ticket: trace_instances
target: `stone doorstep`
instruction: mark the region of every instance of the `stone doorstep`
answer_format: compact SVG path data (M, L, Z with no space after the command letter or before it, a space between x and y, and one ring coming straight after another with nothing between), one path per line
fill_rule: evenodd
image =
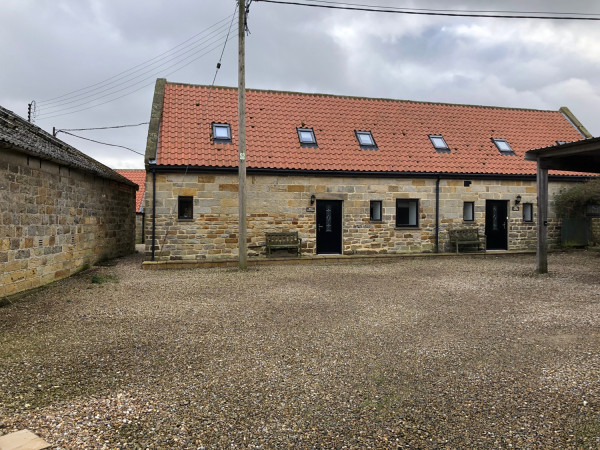
M0 436L0 450L39 450L49 448L52 446L29 430L21 430L19 431Z
M356 255L326 254L297 257L261 257L248 259L248 266L274 265L282 264L340 263L383 262L390 262L410 258L472 258L485 257L484 252L472 252L456 254L455 252L448 252L446 253L410 253L379 255ZM161 270L228 267L237 267L239 263L238 259L228 259L226 260L200 261L146 261L142 262L142 270ZM531 255L537 253L533 250L516 250L512 251L498 250L493 251L487 251L488 255L499 256Z

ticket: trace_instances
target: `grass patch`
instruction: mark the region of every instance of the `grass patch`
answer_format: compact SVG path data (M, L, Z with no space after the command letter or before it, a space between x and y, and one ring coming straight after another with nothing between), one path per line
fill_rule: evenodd
M577 445L591 448L592 446L596 446L600 441L600 418L596 418L598 419L592 420L582 421L577 424L575 428L574 433L575 440Z
M102 275L97 274L92 276L91 281L92 284L102 284L108 282L119 282L118 278L114 275L110 274L106 274Z

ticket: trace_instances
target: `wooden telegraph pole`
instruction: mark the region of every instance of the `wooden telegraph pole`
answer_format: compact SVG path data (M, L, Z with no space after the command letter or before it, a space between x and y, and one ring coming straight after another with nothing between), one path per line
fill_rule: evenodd
M239 157L238 162L238 197L239 207L238 220L239 224L238 231L239 265L240 270L247 270L247 243L246 204L246 134L245 111L245 33L246 13L245 0L238 0L239 20L238 43L238 146L238 153Z

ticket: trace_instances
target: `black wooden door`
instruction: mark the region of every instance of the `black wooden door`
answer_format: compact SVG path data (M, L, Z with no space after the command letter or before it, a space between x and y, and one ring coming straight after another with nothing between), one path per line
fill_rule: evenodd
M486 200L486 207L485 232L487 239L487 249L492 250L507 250L507 240L508 232L507 228L508 224L507 209L508 201Z
M318 254L342 254L342 201L334 200L317 200L316 215L316 242Z

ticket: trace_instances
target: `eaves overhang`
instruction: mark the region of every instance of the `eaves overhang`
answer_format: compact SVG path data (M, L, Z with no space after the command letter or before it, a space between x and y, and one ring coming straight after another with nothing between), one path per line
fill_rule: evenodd
M387 171L355 171L288 169L258 168L246 168L247 175L272 175L338 177L398 178L441 179L473 179L508 180L535 181L536 174L505 174L483 173L461 173L427 172ZM200 173L233 174L239 173L237 167L231 167L164 165L149 165L149 171L159 173L173 172L178 173ZM578 181L590 178L586 175L550 175L550 179L554 181Z

